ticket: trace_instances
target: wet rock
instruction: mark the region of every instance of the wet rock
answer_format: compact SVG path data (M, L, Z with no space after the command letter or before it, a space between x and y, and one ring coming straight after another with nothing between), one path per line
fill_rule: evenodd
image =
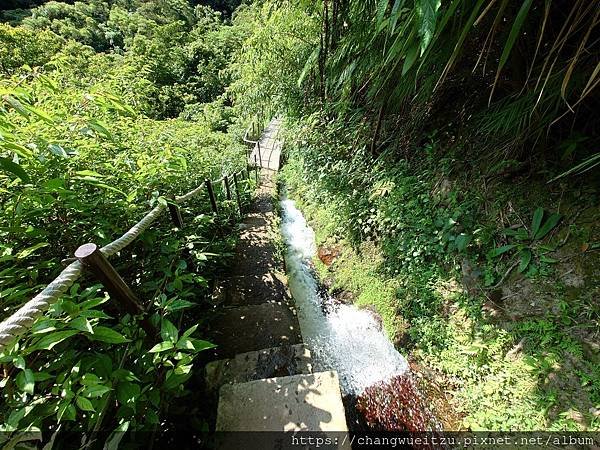
M354 302L355 296L352 292L346 290L342 290L342 291L335 293L334 297L335 299L338 303L347 304L351 304Z
M335 248L331 248L322 246L318 248L318 256L322 263L329 267L333 263L336 258L340 256L341 253L339 249Z

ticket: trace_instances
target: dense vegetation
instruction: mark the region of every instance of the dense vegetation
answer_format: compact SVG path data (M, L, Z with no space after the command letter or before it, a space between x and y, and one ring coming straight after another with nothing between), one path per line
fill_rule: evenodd
M68 2L13 0L0 15L0 301L5 318L54 278L76 247L85 242L110 243L155 204L200 185L202 179L239 169L245 164L239 136L252 116L262 120L276 112L286 115L288 163L282 177L316 227L319 244L338 256L331 265L315 263L334 294L377 311L389 335L421 373L425 392L451 393L431 397L449 428L598 430L600 402L599 310L598 147L598 7L584 0L510 1L456 0L265 0L239 5L236 1L126 0ZM92 278L82 278L32 329L2 354L2 440L18 439L66 440L70 431L116 446L122 440L149 439L169 431L178 398L187 395L197 353L212 346L202 338L202 305L229 253L233 239L214 239L231 221L216 222L202 196L185 204L184 219L191 226L179 231L164 220L112 261L152 312L161 337L149 343L136 318L121 313ZM192 417L194 430L204 430L207 424ZM12 434L14 430L30 430L32 435ZM384 416L372 420L383 426Z
M284 179L316 227L319 243L330 254L341 254L330 267L316 261L333 294L344 291L340 298L377 309L390 336L422 371L443 398L446 427L480 429L598 429L600 403L598 274L598 115L598 7L590 2L453 0L377 1L328 0L266 3L255 7L253 34L243 43L247 62L238 64L239 77L231 87L238 103L248 114L269 106L281 109L288 117L288 160Z
M149 2L135 1L47 3L30 11L3 11L11 23L0 23L0 267L2 318L7 317L38 292L62 270L78 246L89 241L103 246L121 235L157 203L189 191L204 181L245 167L245 150L239 137L241 129L225 90L231 80L226 65L243 37L219 11L177 0ZM222 239L236 213L233 204L224 203L220 220L212 217L205 193L183 204L184 230L174 229L166 216L111 261L143 302L161 336L149 338L139 327L139 318L123 313L91 276L82 278L27 333L0 354L2 369L1 439L13 446L23 439L69 443L69 432L83 432L86 441L99 440L115 447L124 435L113 430L145 431L144 442L169 430L175 398L186 393L185 383L192 375L196 354L212 345L201 338L202 305L211 292L214 276L226 264L233 238ZM11 434L15 430L32 432Z

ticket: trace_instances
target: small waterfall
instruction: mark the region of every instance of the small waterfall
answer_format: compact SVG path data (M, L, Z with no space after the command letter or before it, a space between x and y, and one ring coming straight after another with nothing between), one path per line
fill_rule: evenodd
M281 203L283 213L282 224L282 233L287 246L286 262L290 289L295 300L300 326L305 343L311 351L316 370L336 370L339 374L343 394L360 395L367 387L405 373L409 369L406 359L397 352L370 312L348 305L333 305L319 291L311 260L316 252L315 236L302 214L296 207L294 201L284 198Z

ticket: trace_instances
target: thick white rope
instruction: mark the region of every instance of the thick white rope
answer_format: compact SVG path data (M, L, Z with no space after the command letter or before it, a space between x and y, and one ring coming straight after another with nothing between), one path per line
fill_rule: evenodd
M23 334L32 326L36 319L40 316L67 291L81 274L83 270L81 263L77 260L65 268L46 288L0 324L0 352L17 337ZM101 248L102 253L108 257L117 253L130 244L159 217L166 208L163 204L159 204L121 237ZM186 194L175 198L176 203L184 202L199 193L205 187L202 185Z
M77 260L64 269L57 278L52 281L47 287L8 318L0 324L0 351L3 351L6 346L16 337L26 332L32 326L36 319L46 311L74 282L79 277L82 272L82 264Z

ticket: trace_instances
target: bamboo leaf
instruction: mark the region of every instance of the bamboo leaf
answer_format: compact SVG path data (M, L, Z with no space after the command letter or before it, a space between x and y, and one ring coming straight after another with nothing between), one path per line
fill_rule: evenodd
M420 55L423 55L434 35L437 17L437 13L441 5L441 0L421 0L417 2L416 6L419 18L419 34L421 38L420 49Z
M405 58L402 71L402 75L404 76L410 69L413 65L417 58L419 49L419 42L415 42L407 52L406 58Z
M493 95L501 70L506 63L514 45L521 31L523 25L527 16L533 0L524 0L511 28L509 35L503 49L499 62L493 86L490 95L490 102Z

